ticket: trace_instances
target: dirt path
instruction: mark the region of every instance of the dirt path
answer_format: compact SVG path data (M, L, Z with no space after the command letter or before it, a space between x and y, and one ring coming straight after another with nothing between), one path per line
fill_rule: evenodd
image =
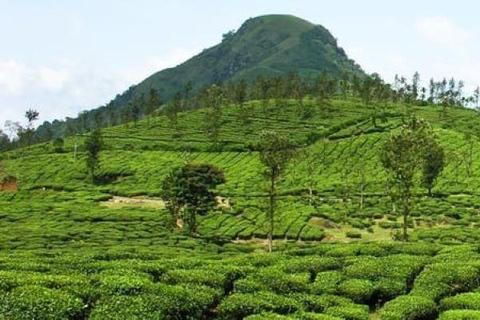
M123 197L115 196L107 201L101 203L101 205L111 208L135 207L148 207L152 208L161 209L165 208L165 204L163 200L157 198L137 197L130 198L128 197Z

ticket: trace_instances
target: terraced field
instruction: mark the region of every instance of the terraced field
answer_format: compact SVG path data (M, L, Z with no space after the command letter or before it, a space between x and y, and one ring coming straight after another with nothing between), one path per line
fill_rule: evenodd
M263 111L260 102L250 102L254 111L250 123L242 124L235 106L225 107L218 145L212 145L203 132L203 111L193 111L180 115L180 130L172 129L164 116L107 129L103 133L105 149L101 154L100 174L105 182L94 185L88 177L84 159L83 137L67 138L64 152L57 152L49 143L0 154L4 174L16 176L18 192L0 192L0 319L200 319L204 318L251 319L433 319L477 319L480 271L478 242L480 218L479 145L474 130L480 119L475 111L453 108L448 119L439 116L438 106L412 107L417 115L430 121L447 156L447 164L431 197L421 188L415 188L415 206L409 222L412 244L395 243L400 225L399 216L387 192L386 176L378 156L382 144L391 132L401 125L403 106L390 106L388 120L374 127L370 118L372 112L355 99L344 101L337 99L329 109L307 120L297 116L295 101L285 100L279 110ZM186 162L214 164L225 171L227 182L217 191L229 203L200 218L197 238L187 238L181 230L171 230L170 216L159 203L161 181L172 169ZM266 128L283 132L298 144L298 157L294 159L279 186L278 208L274 224L275 254L264 255L266 231L266 188L258 155L252 147L260 132ZM80 147L74 157L75 142Z

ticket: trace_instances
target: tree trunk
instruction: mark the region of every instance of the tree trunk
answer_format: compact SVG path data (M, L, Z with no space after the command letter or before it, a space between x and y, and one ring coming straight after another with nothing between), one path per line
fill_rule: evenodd
M404 204L403 219L403 240L404 242L408 242L408 217L410 213L410 205L409 201L410 196L409 195L407 199L406 197Z
M269 214L268 218L269 220L268 241L268 248L270 254L272 252L273 242L273 230L275 203L275 188L276 190L275 181L275 174L273 171L271 174L271 182L269 200Z

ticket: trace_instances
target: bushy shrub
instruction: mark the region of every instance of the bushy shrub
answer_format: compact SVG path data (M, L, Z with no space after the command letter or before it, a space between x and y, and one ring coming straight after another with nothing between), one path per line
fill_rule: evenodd
M480 292L470 292L466 293L462 293L452 297L448 297L443 299L440 303L440 310L463 309L480 310Z
M121 270L110 270L104 272L100 274L99 279L100 287L105 290L113 294L117 294L134 295L139 293L145 290L148 286L152 284L150 276L139 272L135 272L130 270L122 272Z
M446 296L461 292L469 291L479 286L479 272L478 268L469 265L452 263L438 263L436 264L428 265L415 280L412 294L415 295L428 298L437 301Z
M474 310L451 310L444 312L440 315L438 319L441 320L480 320L480 311Z
M360 239L362 238L362 234L360 232L356 231L348 231L346 232L346 236L347 238L356 239Z
M345 296L351 299L356 302L361 303L369 303L375 290L375 287L371 281L362 279L348 279L339 284L338 289L339 293L343 296Z
M290 274L284 273L280 268L276 267L270 267L259 270L261 271L253 275L254 279L255 279L267 287L272 291L279 294L285 294L299 292L306 292L308 289L308 284L310 280L310 274L306 273Z
M299 273L308 272L314 276L315 275L320 272L328 270L333 270L338 268L341 266L341 262L339 259L328 257L306 256L287 260L281 266L283 270L287 273Z
M149 293L136 296L115 296L106 297L97 303L95 308L90 315L90 319L98 320L129 319L198 319L204 319L208 317L208 312L219 299L219 293L212 288L201 286L193 286L189 287L177 286L172 286L160 283L154 285Z
M323 295L298 294L297 294L290 295L297 301L302 305L304 310L311 312L315 312L322 313L328 308L336 306L344 306L354 304L352 300L344 297L327 294Z
M40 320L59 319L71 319L80 316L84 311L84 304L79 298L65 292L59 290L46 288L38 286L22 286L14 289L1 297L0 313L7 319L15 320L16 319L36 319Z
M245 317L244 320L291 320L296 319L296 318L284 315L276 314L277 313L272 313L268 312L270 313L265 313L252 315Z
M318 273L312 286L314 294L333 294L337 292L337 288L343 277L339 271L327 271Z
M244 278L246 279L242 279L235 281L234 286L234 292L237 293L252 293L260 291L266 291L267 287L263 284L251 278Z
M160 280L165 283L170 284L196 284L205 285L216 288L223 288L225 284L226 279L224 275L218 273L210 270L188 270L179 269L175 270L168 271L162 276Z
M153 297L149 295L145 296L142 295L138 296L112 296L102 301L98 302L96 306L91 313L89 319L94 320L113 320L120 319L143 320L158 320L163 319L163 317L159 310L156 309L155 303Z
M433 319L436 314L436 305L434 301L425 297L408 295L400 296L391 301L387 302L379 312L380 318L383 320L408 320L429 319Z
M407 293L407 285L405 281L397 280L389 278L384 278L379 280L375 284L375 296L377 301L381 303L392 299L398 296L403 295Z
M334 316L319 313L303 312L302 313L298 313L293 315L293 316L295 319L307 320L342 320L342 318Z
M248 315L257 314L264 312L273 312L281 314L286 314L293 313L300 309L301 307L299 303L293 299L268 292L257 292L259 293L249 294L236 293L224 298L218 307L219 315L224 319L242 319Z
M345 320L369 320L369 310L368 306L352 304L349 305L346 305L330 307L325 310L325 314L333 316L338 317Z

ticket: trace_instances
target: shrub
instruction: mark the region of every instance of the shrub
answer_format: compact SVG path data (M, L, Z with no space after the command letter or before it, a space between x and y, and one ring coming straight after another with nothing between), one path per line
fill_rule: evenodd
M436 312L436 305L434 301L425 297L408 295L400 296L391 301L387 302L379 312L380 318L383 320L409 320L426 319L435 318Z
M304 313L298 313L293 315L295 319L310 320L342 320L342 318L334 316L324 314L316 313L302 312Z
M116 296L106 297L97 303L95 308L90 315L90 319L98 320L129 319L202 319L207 317L207 313L218 300L219 294L213 289L207 287L191 286L193 287L171 286L160 283L154 285L149 293L136 296Z
M313 275L323 271L336 269L341 266L341 262L339 259L327 257L309 256L305 256L285 261L282 265L282 269L287 273L301 273L308 272Z
M152 284L151 278L147 274L139 273L130 270L122 272L121 270L110 270L104 272L100 275L99 280L101 288L113 294L117 294L134 295L139 293L146 289L150 285Z
M356 231L348 231L346 232L346 236L347 238L356 239L360 239L362 238L362 234L360 232Z
M248 315L257 314L264 312L273 312L281 314L287 314L292 313L300 309L299 303L293 299L267 292L257 292L259 293L249 294L236 293L224 298L218 307L219 315L224 319L242 319Z
M316 294L332 294L336 293L338 285L342 279L342 274L338 271L327 271L318 273L313 284L313 292Z
M175 270L168 271L161 277L161 281L170 284L196 284L205 285L216 288L223 288L226 280L225 276L216 272L208 270L188 270L179 269Z
M45 288L38 286L25 286L13 289L10 293L6 294L1 298L2 302L0 307L1 313L6 319L46 319L66 319L78 317L84 312L84 304L79 298L59 290Z
M338 317L345 320L369 320L369 308L363 305L349 304L351 305L340 306L336 306L325 309L325 314L333 316Z
M261 283L250 278L245 278L247 279L243 279L237 280L234 284L234 292L237 293L252 293L260 291L266 291L267 289L265 285Z
M440 310L463 309L480 310L480 292L469 292L465 293L459 294L453 297L448 297L443 299L440 303Z
M361 303L369 303L374 292L375 288L372 282L368 280L360 279L349 279L342 282L338 287L338 291L343 295L351 299L356 302Z
M336 306L342 306L354 304L353 301L347 298L328 294L322 295L297 294L296 294L290 296L303 305L303 308L307 311L314 312L318 312L322 313L328 308Z
M407 293L407 286L406 282L389 278L383 278L375 283L375 292L376 300L381 303L392 299L398 296L403 295Z
M470 291L479 286L479 281L478 279L479 271L476 267L464 264L450 263L438 263L436 264L428 265L423 271L415 280L412 294L429 298L436 301L440 300L442 297L460 292Z
M258 281L266 286L272 291L279 294L285 294L299 292L305 292L308 288L308 284L310 280L310 274L305 273L293 274L287 274L283 272L280 268L276 267L269 267L260 270L257 274L253 275L254 279L258 280Z
M248 316L243 319L248 320L291 320L296 319L285 315L281 315L274 313L263 313L261 314L257 314Z
M441 320L480 320L480 311L472 310L451 310L444 312L440 315L438 319Z
M119 319L144 320L157 320L162 319L162 315L155 307L155 303L153 297L148 295L149 296L114 296L110 297L104 301L100 301L91 313L89 319L94 320L114 320Z

